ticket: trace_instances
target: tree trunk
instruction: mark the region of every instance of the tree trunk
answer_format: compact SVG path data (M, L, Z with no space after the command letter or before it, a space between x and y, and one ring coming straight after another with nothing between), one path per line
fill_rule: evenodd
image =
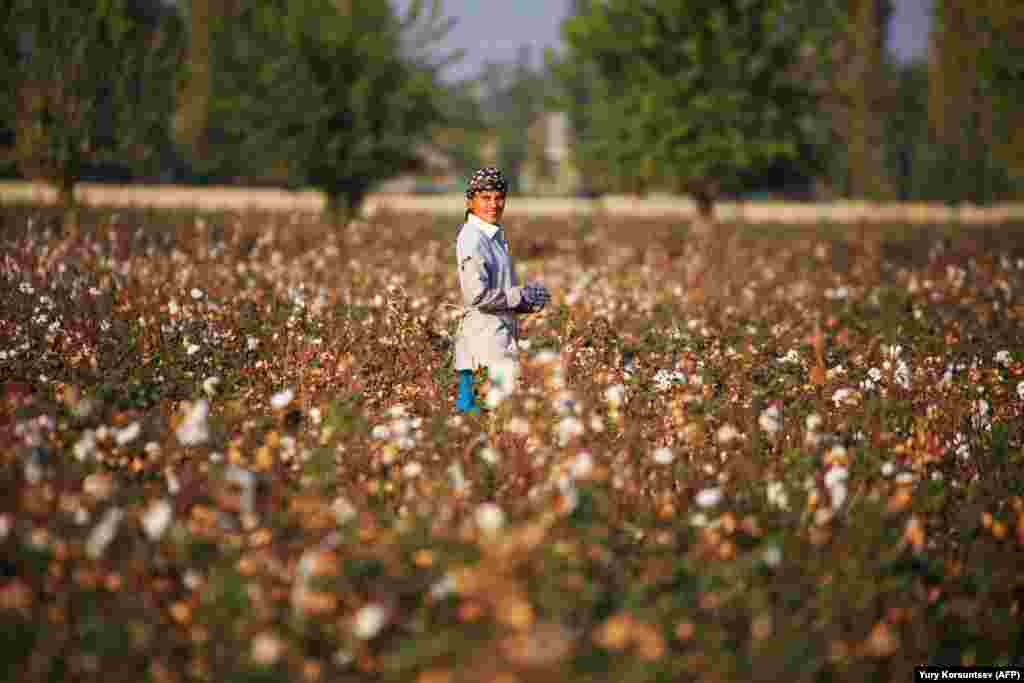
M352 220L359 216L366 194L365 190L348 188L344 190L331 189L326 192L327 198L327 210L330 220L340 227L345 227Z
M60 178L57 183L58 205L65 211L75 206L75 202L74 192L75 186L75 179L66 176Z
M79 224L79 208L75 199L74 192L76 183L73 178L66 176L59 179L57 183L57 201L62 214L63 229L65 236L77 239Z
M706 238L710 237L715 227L715 195L711 190L705 189L690 192L696 204L696 212L691 224L691 233L698 238Z

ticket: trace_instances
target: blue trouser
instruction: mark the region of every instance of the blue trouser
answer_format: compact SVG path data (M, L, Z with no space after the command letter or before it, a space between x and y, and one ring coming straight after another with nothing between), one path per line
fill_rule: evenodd
M475 413L479 412L479 408L476 402L476 396L474 384L474 374L472 370L458 370L459 377L458 394L455 406L457 411L461 413Z

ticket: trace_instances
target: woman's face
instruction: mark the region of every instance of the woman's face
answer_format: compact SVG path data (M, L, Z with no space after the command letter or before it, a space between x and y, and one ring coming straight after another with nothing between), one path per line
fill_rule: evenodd
M474 194L471 198L467 199L467 207L474 215L491 224L499 224L501 220L505 207L506 197L505 193L494 191L481 191Z

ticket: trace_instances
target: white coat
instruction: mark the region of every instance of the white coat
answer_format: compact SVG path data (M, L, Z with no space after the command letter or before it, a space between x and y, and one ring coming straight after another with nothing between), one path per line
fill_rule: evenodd
M529 312L529 307L523 299L523 289L519 285L502 226L488 223L471 213L459 232L456 243L456 255L464 312L455 341L455 370L474 370L481 366L496 366L510 361L518 362L518 329L517 314Z

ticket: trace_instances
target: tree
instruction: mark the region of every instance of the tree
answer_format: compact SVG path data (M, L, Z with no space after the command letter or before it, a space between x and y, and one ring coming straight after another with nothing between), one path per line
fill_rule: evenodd
M948 199L984 202L1012 195L1013 177L1024 178L1022 123L1024 119L1024 67L1020 67L1023 55L1019 36L1024 28L1024 11L1019 3L996 0L969 2L965 0L936 0L930 66L928 120L935 154L933 180L928 188L931 195Z
M403 32L411 31L421 20L436 26L439 16L437 0L428 14L422 2L413 2L404 21L395 14L388 3L347 0L311 0L297 4L260 0L240 4L231 12L212 20L208 73L192 72L210 80L207 111L191 117L205 123L205 144L192 146L206 151L204 158L191 158L194 164L215 173L240 175L257 181L294 186L310 185L325 191L331 212L356 212L370 188L377 182L417 165L416 148L441 118L437 73L440 65L422 59L422 39L436 39L436 32L417 33L419 40L403 43Z
M993 143L993 155L997 163L1001 163L1008 176L1017 182L1017 193L1024 191L1024 39L1024 4L1010 0L982 0L974 5L978 15L977 27L983 37L977 57L981 86L992 102L995 133Z
M577 147L585 165L602 160L610 181L617 187L641 192L653 187L685 191L696 199L702 219L710 219L720 192L737 186L741 174L767 166L780 158L795 158L806 132L807 115L813 102L808 90L791 76L799 58L804 28L798 12L804 3L794 0L726 0L714 3L672 0L609 0L587 6L563 25L568 59L591 68L595 76L588 137Z
M892 191L885 165L883 139L885 118L891 109L892 99L886 59L887 28L892 9L889 0L848 0L845 5L847 31L839 39L849 47L847 58L836 74L834 94L838 96L837 136L847 155L848 184L847 193L854 197L885 198L891 196Z
M15 124L12 155L22 175L55 184L62 204L69 207L74 204L74 187L93 164L108 163L124 164L140 171L158 166L161 143L166 139L176 71L180 57L181 31L172 12L162 11L160 5L139 0L98 0L88 3L56 3L43 0L10 0L5 9L6 34L1 68L3 111Z

